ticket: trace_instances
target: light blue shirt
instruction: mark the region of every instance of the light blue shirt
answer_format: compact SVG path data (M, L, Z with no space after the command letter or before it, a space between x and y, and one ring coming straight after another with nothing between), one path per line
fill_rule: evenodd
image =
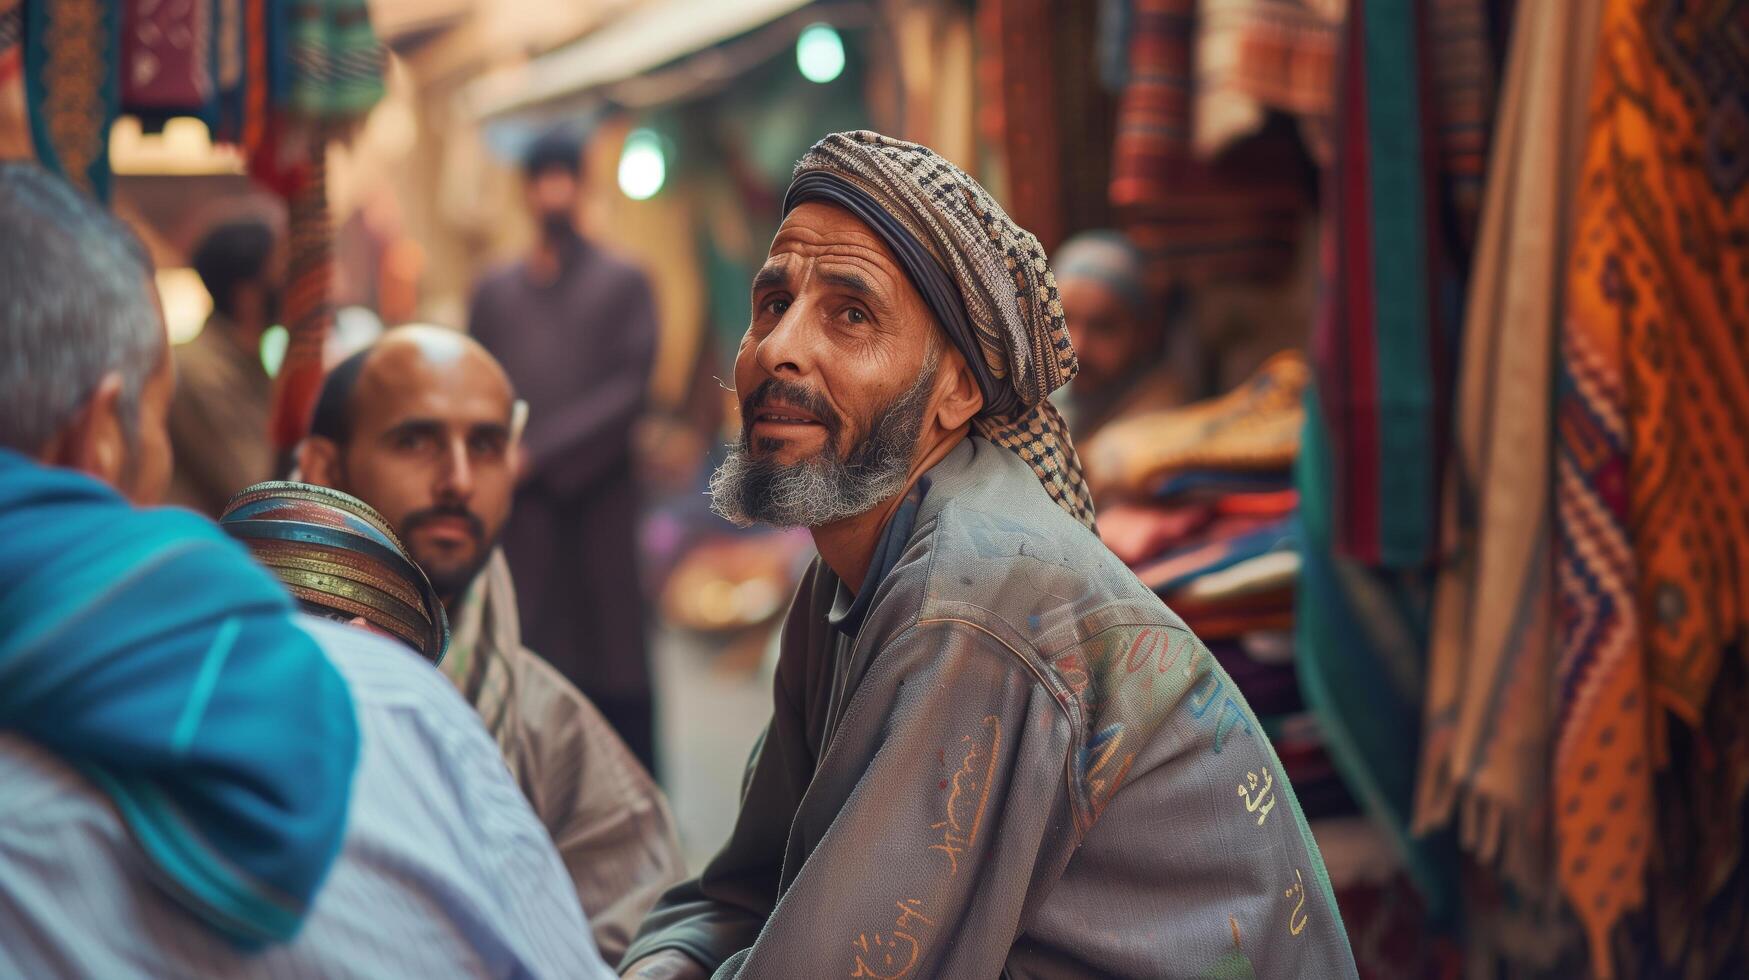
M0 977L132 977L223 976L228 978L387 977L517 977L612 978L594 945L570 877L473 710L439 672L398 644L350 627L301 616L299 624L316 639L350 686L359 722L361 746L342 851L293 942L244 954L170 900L150 879L151 870L105 795L54 756L18 736L0 733Z

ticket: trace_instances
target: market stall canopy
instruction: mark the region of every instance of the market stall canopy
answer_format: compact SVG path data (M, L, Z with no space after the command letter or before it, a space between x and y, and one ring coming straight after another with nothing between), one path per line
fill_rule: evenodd
M491 118L528 109L625 80L663 66L702 49L747 33L809 5L809 0L742 0L733 4L717 0L658 0L638 7L567 46L523 64L495 70L472 83L467 90L467 100L477 118Z

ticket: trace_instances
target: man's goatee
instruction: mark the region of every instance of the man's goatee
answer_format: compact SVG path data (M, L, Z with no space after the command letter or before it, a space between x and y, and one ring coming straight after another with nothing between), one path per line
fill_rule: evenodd
M817 456L790 464L777 463L770 455L756 456L750 450L750 423L744 425L742 437L712 476L709 485L713 512L739 526L763 523L778 527L818 527L866 512L904 490L937 368L934 358L917 380L877 416L868 436L841 460L835 427L828 426L828 441Z

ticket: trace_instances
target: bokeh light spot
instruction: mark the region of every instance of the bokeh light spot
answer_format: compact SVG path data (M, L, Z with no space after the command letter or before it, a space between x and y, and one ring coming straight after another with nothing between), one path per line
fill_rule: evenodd
M666 180L667 162L660 137L650 129L638 129L629 134L623 147L618 169L618 184L624 195L634 200L647 200L660 191Z
M260 356L264 370L271 377L276 377L284 361L289 343L289 331L282 325L272 325L263 332L260 343Z
M796 45L797 64L802 76L813 82L823 84L831 82L840 76L846 64L844 47L839 33L830 25L823 23L815 23L805 28L799 35Z

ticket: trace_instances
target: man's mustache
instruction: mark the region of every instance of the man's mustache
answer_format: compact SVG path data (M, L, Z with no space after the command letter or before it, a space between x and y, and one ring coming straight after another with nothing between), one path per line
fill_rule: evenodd
M402 537L407 537L424 525L440 519L460 519L466 523L471 537L478 543L484 543L485 535L485 528L482 520L464 507L458 506L440 506L412 512L403 523Z
M743 444L749 440L755 412L771 403L777 402L804 410L819 420L833 444L842 428L842 420L822 395L799 384L772 378L761 383L742 403Z

